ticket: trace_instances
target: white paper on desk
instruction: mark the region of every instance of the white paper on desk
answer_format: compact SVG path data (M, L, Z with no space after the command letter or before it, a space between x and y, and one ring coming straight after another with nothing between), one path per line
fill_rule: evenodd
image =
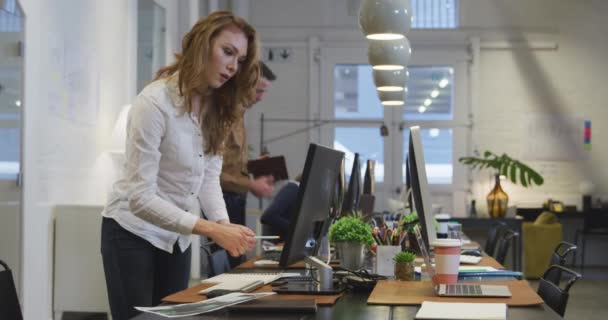
M169 318L175 318L195 315L215 311L223 308L229 306L256 299L275 294L274 292L267 292L263 293L232 293L199 302L156 307L135 307L136 310L155 314Z
M415 319L448 319L463 320L470 319L493 320L506 320L507 307L505 303L466 303L444 302L436 302L424 301L421 307L416 314Z

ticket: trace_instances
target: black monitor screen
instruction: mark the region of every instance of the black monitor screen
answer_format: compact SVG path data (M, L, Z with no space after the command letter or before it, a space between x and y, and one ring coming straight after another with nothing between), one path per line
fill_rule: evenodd
M310 144L307 155L296 203L293 208L292 216L284 247L280 258L279 265L285 267L301 260L307 256L316 254L320 241L326 234L332 219L339 213L344 185L344 153L336 150L315 144Z
M361 191L361 182L360 165L359 154L355 153L351 172L348 184L348 188L346 192L342 206L342 213L345 215L351 215L353 211L359 210L359 202Z
M366 163L366 169L364 177L363 188L363 194L373 195L375 192L375 164L374 160L367 160Z
M434 219L430 207L430 196L429 192L422 146L419 127L410 127L409 151L408 158L409 176L415 210L417 212L421 226L422 236L425 242L426 248L431 248L429 244L435 241L436 237Z

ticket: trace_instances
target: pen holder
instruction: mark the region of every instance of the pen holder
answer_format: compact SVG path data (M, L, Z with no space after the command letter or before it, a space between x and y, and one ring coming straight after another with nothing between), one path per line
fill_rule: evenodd
M387 276L394 276L395 266L394 268L395 263L393 259L396 254L401 251L401 246L397 245L394 246L380 245L377 248L376 269L376 273L380 275Z

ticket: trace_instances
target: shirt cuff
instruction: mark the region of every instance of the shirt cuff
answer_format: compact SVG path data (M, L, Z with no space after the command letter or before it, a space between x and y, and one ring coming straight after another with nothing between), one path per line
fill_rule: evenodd
M189 235L193 233L193 230L199 218L189 213L185 213L179 220L177 228L179 230L177 230L180 234Z

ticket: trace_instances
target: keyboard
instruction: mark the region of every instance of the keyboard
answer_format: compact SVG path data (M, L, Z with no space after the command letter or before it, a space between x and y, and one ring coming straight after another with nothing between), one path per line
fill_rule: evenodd
M475 296L482 295L482 290L480 285L446 285L446 293L449 295L468 296L470 295Z
M481 260L482 258L477 256L469 255L460 255L460 263L467 264L478 264Z
M283 252L279 251L269 251L263 253L261 259L265 260L278 261L280 260L281 254Z

